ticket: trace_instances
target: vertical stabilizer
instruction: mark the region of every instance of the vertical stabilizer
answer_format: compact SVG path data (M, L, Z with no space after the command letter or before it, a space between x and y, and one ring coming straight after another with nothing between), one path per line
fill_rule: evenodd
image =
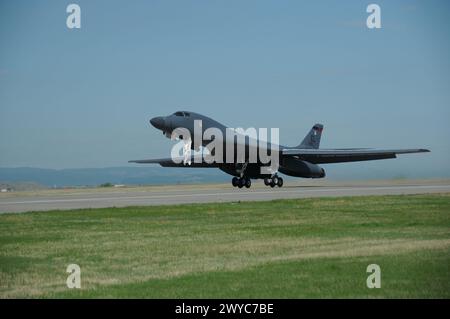
M321 137L323 129L323 125L318 123L313 126L309 132L305 137L301 143L301 144L296 147L299 148L318 149L320 144Z

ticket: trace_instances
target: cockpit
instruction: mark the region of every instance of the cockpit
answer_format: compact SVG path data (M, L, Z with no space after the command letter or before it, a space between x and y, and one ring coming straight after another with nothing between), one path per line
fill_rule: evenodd
M177 113L176 111L173 115L181 117L189 117L190 115L190 113L182 111L178 111Z

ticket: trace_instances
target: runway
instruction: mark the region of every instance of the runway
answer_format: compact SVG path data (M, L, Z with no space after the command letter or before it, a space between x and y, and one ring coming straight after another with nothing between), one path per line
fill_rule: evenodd
M314 181L300 182L286 182L283 188L269 188L260 183L256 183L249 189L237 189L228 184L198 185L183 185L134 187L106 189L95 188L91 189L48 190L35 192L21 192L0 194L0 213L14 213L32 211L61 210L84 208L120 207L129 206L161 205L195 203L244 201L259 201L279 199L322 197L377 195L420 194L425 193L445 193L450 192L450 180L434 180L422 181L389 181L343 182Z

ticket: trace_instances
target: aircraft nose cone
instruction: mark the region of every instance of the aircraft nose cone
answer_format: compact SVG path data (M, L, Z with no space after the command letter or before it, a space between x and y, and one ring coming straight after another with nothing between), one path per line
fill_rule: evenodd
M165 121L163 117L155 117L150 120L151 125L152 125L156 128L164 131Z

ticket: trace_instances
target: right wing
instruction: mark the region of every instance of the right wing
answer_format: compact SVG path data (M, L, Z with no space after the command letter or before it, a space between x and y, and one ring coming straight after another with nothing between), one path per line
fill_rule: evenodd
M315 164L334 163L349 162L373 160L395 158L397 154L419 153L424 152L430 152L426 149L302 149L291 148L287 149L282 149L282 156L295 156L301 159Z

